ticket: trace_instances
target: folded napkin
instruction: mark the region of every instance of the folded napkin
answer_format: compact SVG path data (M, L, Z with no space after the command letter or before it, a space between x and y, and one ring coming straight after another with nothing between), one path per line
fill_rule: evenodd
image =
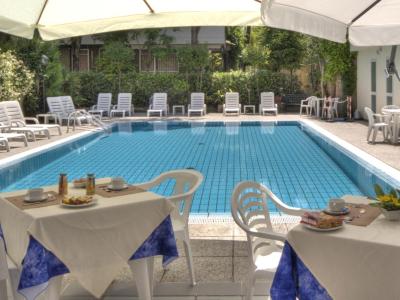
M301 219L301 223L307 224L318 228L331 228L341 226L343 222L343 218L338 216L334 216L328 215L322 212L305 212Z

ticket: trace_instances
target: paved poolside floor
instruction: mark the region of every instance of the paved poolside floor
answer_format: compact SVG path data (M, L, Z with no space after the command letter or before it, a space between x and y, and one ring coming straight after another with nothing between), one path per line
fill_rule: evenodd
M228 219L215 219L203 220L192 218L190 226L191 242L198 285L194 287L189 286L185 257L181 257L172 263L166 271L162 269L160 261L156 259L155 274L155 299L164 300L237 300L241 299L244 291L241 281L246 274L249 266L248 260L246 239L244 233ZM338 122L330 123L302 116L302 119L308 119L335 135L370 154L400 171L400 147L382 143L370 144L366 143L367 123L362 121L352 122ZM116 280L107 292L105 299L136 299L131 297L136 295L135 285L128 269L122 271ZM2 159L43 146L66 137L89 130L96 130L92 127L84 126L79 128L74 132L66 133L66 127L62 127L64 133L61 137L54 135L50 140L40 139L34 143L29 143L29 147L25 148L18 142L11 142L12 148L10 152L0 149L0 164ZM192 120L237 121L264 121L287 120L300 120L299 114L281 114L277 116L242 115L238 117L224 117L220 114L211 113L203 117L193 117ZM67 278L66 282L70 283L65 290L63 299L77 300L82 299L93 299L71 278ZM254 300L268 299L269 282L258 282L256 288ZM295 223L285 220L277 220L274 225L278 232L286 233ZM143 114L126 119L131 120L149 120ZM185 120L189 118L176 116L160 119L167 120ZM184 254L181 243L179 244L180 254ZM151 120L160 120L157 118L152 116Z

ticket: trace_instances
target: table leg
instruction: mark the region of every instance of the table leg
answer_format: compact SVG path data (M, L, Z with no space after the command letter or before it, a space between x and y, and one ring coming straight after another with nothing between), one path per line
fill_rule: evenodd
M399 119L399 114L394 114L393 117L393 126L392 139L392 143L395 144L396 144L398 140L398 136L399 132L398 133L399 125L398 127Z
M130 261L129 264L131 271L135 279L139 300L152 300L152 293L153 273L154 257L149 257L147 258L139 259Z

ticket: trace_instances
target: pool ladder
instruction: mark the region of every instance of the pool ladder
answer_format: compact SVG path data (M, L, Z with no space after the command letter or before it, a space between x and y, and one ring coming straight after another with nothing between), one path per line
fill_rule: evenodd
M101 120L98 116L90 114L87 112L82 110L78 110L74 112L73 112L68 116L67 129L67 133L69 132L70 128L71 121L73 121L73 131L75 131L77 122L79 117L83 116L88 118L87 119L89 124L94 125L100 127L105 131L110 127L105 124L105 123L101 121ZM77 123L80 125L80 122Z

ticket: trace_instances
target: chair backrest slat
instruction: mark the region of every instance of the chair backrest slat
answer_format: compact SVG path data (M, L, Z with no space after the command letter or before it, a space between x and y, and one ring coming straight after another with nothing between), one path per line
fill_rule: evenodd
M6 113L10 122L15 121L20 121L24 123L25 123L24 118L24 116L22 110L18 101L6 101L2 102L5 109L5 113Z
M109 112L111 107L112 95L111 93L100 93L98 94L97 105L97 110L100 110Z
M275 107L274 98L274 93L272 92L262 92L260 96L260 100L261 108L273 108Z
M203 93L191 93L191 104L190 108L193 109L204 109L205 94Z
M47 102L49 109L50 113L56 114L59 118L64 119L68 118L68 114L67 113L64 109L64 107L60 96L58 97L47 97Z
M75 106L72 100L72 97L70 96L61 96L61 102L63 106L64 111L69 115L74 112L75 112Z
M2 101L1 103L0 101L0 123L4 125L10 125L10 121L7 114L5 106Z
M132 101L132 94L130 93L120 93L118 94L118 98L117 109L120 110L131 111Z
M152 109L156 110L160 110L167 111L167 93L155 93L153 94L152 105Z
M235 92L230 92L225 94L225 107L228 108L239 108L239 93Z

